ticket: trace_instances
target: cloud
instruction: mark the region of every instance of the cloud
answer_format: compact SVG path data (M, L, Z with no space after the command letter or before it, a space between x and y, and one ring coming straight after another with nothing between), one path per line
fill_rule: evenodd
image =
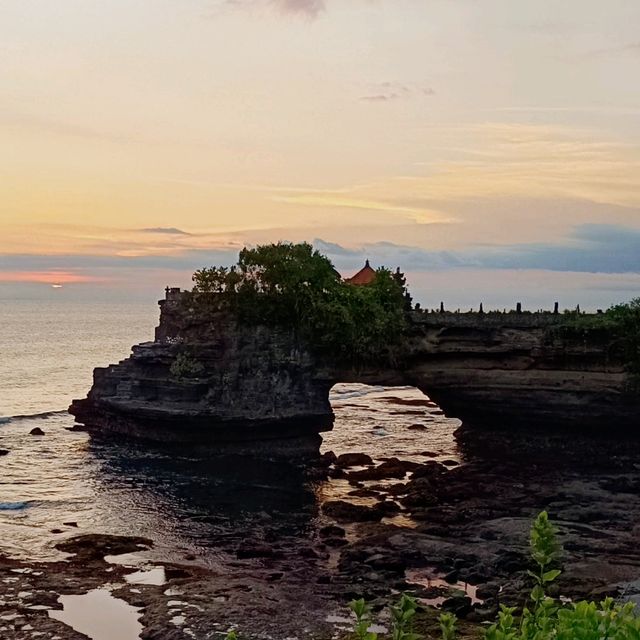
M175 235L182 235L187 236L192 235L180 229L173 227L155 227L151 228L146 228L140 229L141 232L150 233L160 234Z
M354 268L366 258L376 264L394 268L398 266L405 270L416 270L421 271L472 268L508 270L541 270L561 272L623 274L627 273L640 274L640 228L603 224L584 224L576 227L571 234L555 243L546 243L485 246L473 246L459 251L434 251L418 247L385 242L369 243L356 248L348 248L318 240L313 243L323 250L342 268Z
M326 255L339 256L357 256L361 253L356 249L352 249L344 247L336 243L326 241L316 238L312 243L315 249Z
M273 4L281 11L286 13L301 14L314 18L326 9L326 5L325 0L273 0Z
M376 84L369 85L369 93L360 97L360 100L366 102L386 102L415 97L435 95L435 90L428 86L412 84L411 85L392 82L385 82Z
M633 42L630 43L599 49L592 50L583 55L590 57L594 57L607 56L621 54L636 54L640 53L640 42Z
M258 10L262 8L268 8L275 9L278 13L302 16L310 18L316 18L326 10L326 0L223 0L223 2L214 5L214 16L217 12L238 9Z

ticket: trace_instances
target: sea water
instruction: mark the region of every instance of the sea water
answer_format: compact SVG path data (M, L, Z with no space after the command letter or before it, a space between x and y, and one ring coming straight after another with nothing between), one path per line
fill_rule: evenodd
M93 368L126 359L133 344L152 339L159 312L154 304L76 302L1 301L0 308L0 446L10 453L0 458L0 552L23 558L46 559L60 556L53 546L56 541L83 531L152 537L156 545L155 556L174 561L195 553L203 563L215 564L222 561L219 549L249 532L256 533L264 523L280 527L288 535L308 536L323 500L344 496L351 489L346 482L337 480L311 484L266 460L249 465L199 456L197 450L168 449L130 441L122 437L90 438L86 433L70 430L75 420L65 411L72 399L85 396L90 387ZM335 386L330 396L337 417L333 432L324 434L323 451L345 452L360 451L378 459L391 456L424 461L419 453L430 450L438 460L457 456L453 433L460 423L447 418L416 389L375 387L351 384ZM29 435L35 426L46 432L43 438Z

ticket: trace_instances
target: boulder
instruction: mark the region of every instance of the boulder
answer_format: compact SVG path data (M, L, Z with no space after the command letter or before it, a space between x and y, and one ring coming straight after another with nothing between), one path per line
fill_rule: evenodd
M355 466L365 466L374 464L373 459L369 455L362 453L346 453L338 456L335 462L336 466L343 468Z
M340 500L333 500L325 503L322 508L324 514L337 520L343 522L366 522L379 521L385 515L384 511L380 509L379 505L369 506L354 504Z

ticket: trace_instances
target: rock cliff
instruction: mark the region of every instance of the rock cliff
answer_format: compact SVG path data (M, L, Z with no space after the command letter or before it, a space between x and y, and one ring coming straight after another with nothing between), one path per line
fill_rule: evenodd
M458 417L469 426L480 428L506 427L603 428L618 427L632 430L638 423L640 396L627 390L628 383L619 349L605 336L563 338L557 328L562 317L551 314L437 314L414 313L397 362L388 367L354 368L319 358L292 330L240 325L231 315L218 312L202 317L173 296L161 302L161 317L154 341L135 346L130 357L116 365L94 370L94 384L86 399L74 401L69 411L91 431L114 432L161 441L198 442L220 451L273 453L293 456L318 453L321 432L333 428L333 413L327 395L336 382L416 386L440 405L448 416Z

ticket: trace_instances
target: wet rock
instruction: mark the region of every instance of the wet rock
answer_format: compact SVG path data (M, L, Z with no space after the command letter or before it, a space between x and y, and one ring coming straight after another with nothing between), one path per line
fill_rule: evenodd
M378 521L385 515L378 505L372 506L359 505L340 500L326 502L322 508L324 514L339 521L346 522L357 522Z
M401 495L406 493L407 483L395 483L382 485L384 484L370 486L369 489L376 492L389 495L396 496Z
M324 540L324 544L329 547L336 548L347 546L350 543L344 538L327 538Z
M315 481L326 480L329 476L328 470L326 466L322 465L320 466L311 466L307 467L304 471L304 475L307 480Z
M153 541L142 537L116 536L101 534L88 534L71 538L60 542L55 545L56 549L68 553L75 554L79 559L88 560L98 559L103 560L105 555L119 555L139 551L142 549L147 549L153 547Z
M364 563L374 569L381 571L386 571L394 573L404 573L406 569L406 561L400 554L388 553L384 553L377 553L372 555L365 559Z
M35 427L30 431L30 435L35 436L43 436L46 434L45 433L41 428L37 427Z
M501 573L507 573L505 574L515 573L523 570L527 568L529 561L527 556L523 553L512 550L507 550L499 553L496 563L496 568L500 570Z
M319 534L321 538L326 538L345 537L346 533L345 529L336 525L329 525L323 527L319 530Z
M269 574L266 578L268 582L275 582L280 580L283 578L284 574L283 572L276 572Z
M349 472L348 477L351 480L379 480L391 478L403 479L409 471L413 470L418 464L407 461L402 461L396 458L391 458L375 467L358 471Z
M168 582L175 580L181 580L192 577L194 574L195 570L189 567L175 565L171 566L165 566L165 575Z
M458 582L459 576L458 571L454 570L445 575L443 579L449 584L455 584Z
M604 585L606 586L599 587L590 591L590 598L596 601L600 601L605 599L609 597L613 598L617 598L622 594L622 590L619 585Z
M495 599L498 595L500 590L500 586L495 583L488 583L483 585L478 586L476 590L476 597L483 601L491 600Z
M260 558L265 558L274 557L276 554L276 550L270 545L254 541L245 541L236 549L236 554L239 559Z
M388 500L383 500L376 506L381 510L382 510L384 514L388 516L397 515L402 510L400 506L396 502Z
M335 465L342 468L346 467L374 465L373 459L369 455L362 453L345 453L338 456L336 461Z
M438 496L438 486L432 478L422 477L408 483L406 490L406 496L400 499L400 502L407 508L413 511L417 508L422 508L436 505L439 501Z
M321 455L320 460L321 463L327 466L331 465L336 463L337 459L336 455L333 451L329 451Z
M466 620L470 622L476 622L480 623L489 621L490 622L494 622L498 613L498 605L488 606L478 606L476 605L470 613L466 616Z
M414 469L411 478L412 480L420 478L438 478L445 473L447 473L447 468L441 463L434 461L429 461L420 465Z
M441 606L442 610L452 613L461 618L467 616L472 610L472 601L470 597L463 595L455 595L443 602Z

